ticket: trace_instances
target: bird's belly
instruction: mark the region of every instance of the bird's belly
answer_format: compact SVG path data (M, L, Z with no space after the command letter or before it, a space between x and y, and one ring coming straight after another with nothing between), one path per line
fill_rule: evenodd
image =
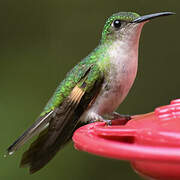
M102 115L110 113L116 110L117 108L121 103L125 97L127 95L123 86L119 85L120 86L112 86L114 87L108 90L102 90L102 91L97 98L93 105L91 109L97 113L97 114Z
M116 89L105 92L99 97L97 99L92 107L92 109L96 112L98 113L96 114L102 115L110 113L114 111L115 111L115 110L119 105L122 101L122 96L123 98L121 91L120 87L119 89Z
M125 98L127 95L133 83L136 76L136 70L131 71L127 71L121 70L117 72L119 73L113 73L112 77L111 75L109 81L109 83L106 82L103 86L101 91L96 99L94 103L90 109L100 115L104 115L112 112L115 111Z

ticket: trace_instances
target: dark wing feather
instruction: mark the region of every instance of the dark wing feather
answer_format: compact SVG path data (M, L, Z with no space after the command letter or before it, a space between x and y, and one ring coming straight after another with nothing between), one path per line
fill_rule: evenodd
M42 128L45 128L49 122L51 120L53 111L50 111L50 112L39 118L38 118L36 122L20 136L13 144L9 146L7 150L8 152L8 154L12 154L17 150L26 142L31 138L36 135L44 129Z
M60 106L55 109L55 115L51 121L49 127L42 132L41 132L38 138L23 155L21 163L21 166L26 166L26 165L30 166L30 173L34 173L40 169L49 162L60 149L70 140L75 129L78 123L79 118L88 107L90 103L99 91L101 87L103 80L103 76L98 76L94 79L90 77L99 72L92 71L90 70L86 75L73 89L71 93L63 102Z

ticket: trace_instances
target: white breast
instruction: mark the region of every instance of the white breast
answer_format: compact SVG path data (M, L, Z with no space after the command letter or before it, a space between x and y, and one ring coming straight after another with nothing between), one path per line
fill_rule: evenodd
M116 109L121 103L127 95L135 79L137 71L138 63L138 53L136 50L136 48L132 48L128 53L125 46L128 45L121 42L117 42L112 45L109 52L111 65L110 70L110 71L101 91L94 104L90 110L94 111L99 114L102 115L115 111Z

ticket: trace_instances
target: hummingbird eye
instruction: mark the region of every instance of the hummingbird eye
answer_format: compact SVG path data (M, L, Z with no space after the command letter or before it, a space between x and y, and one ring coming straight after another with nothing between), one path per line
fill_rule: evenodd
M115 21L114 19L113 26L116 28L120 28L121 26L121 21L117 19Z

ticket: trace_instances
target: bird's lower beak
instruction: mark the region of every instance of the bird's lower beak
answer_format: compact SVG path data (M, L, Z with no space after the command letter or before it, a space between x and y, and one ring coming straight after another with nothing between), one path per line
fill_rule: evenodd
M170 12L159 12L161 13L157 13L146 15L139 17L132 22L135 23L139 23L150 20L151 19L153 19L157 17L164 16L173 15L176 13Z

